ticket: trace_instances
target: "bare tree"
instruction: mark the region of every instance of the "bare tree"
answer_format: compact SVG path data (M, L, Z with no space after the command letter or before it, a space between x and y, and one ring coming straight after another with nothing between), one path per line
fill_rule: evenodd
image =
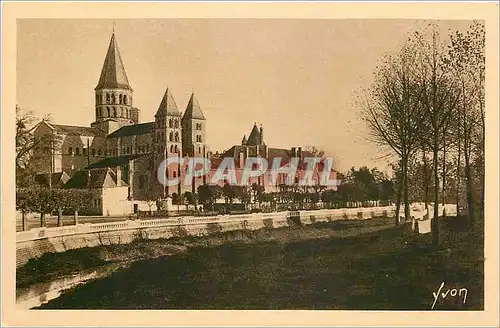
M390 149L398 158L401 181L398 185L397 198L401 193L402 189L405 208L404 212L406 221L410 219L408 188L408 164L411 157L415 152L420 141L420 132L422 127L423 113L420 101L421 90L416 79L415 62L417 51L414 43L408 42L396 56L388 56L375 75L375 81L371 89L361 102L363 119L367 123L371 139L381 147ZM399 198L397 204L396 222L399 223Z
M475 215L474 206L474 200L472 158L475 154L481 161L481 170L477 173L480 179L481 186L480 197L480 216L482 217L484 209L484 156L485 128L484 82L485 78L485 57L484 53L485 41L484 25L478 22L474 22L467 32L463 33L458 31L450 35L451 43L447 56L447 63L454 76L461 91L457 107L458 131L457 140L459 156L458 160L460 168L460 158L463 151L466 186L468 217L472 224Z
M425 113L425 118L429 125L425 132L429 134L430 146L433 156L433 163L432 167L434 184L434 196L433 237L433 241L436 246L439 242L439 223L438 219L439 215L438 211L439 201L439 153L440 149L443 145L443 137L447 130L459 98L459 91L448 69L446 69L443 44L439 41L439 35L434 25L430 27L430 37L427 31L419 32L415 33L415 42L419 45L418 58L419 84L422 91L420 99L422 107Z

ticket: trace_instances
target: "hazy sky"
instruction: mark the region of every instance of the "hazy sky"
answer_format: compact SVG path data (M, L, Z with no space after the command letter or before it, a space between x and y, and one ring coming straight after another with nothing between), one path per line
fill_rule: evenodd
M376 66L384 54L397 51L410 33L422 26L422 22L410 20L353 20L197 19L133 20L114 20L117 41L130 83L134 91L134 105L141 110L141 122L152 121L167 86L171 89L179 109L184 110L193 89L207 119L207 141L211 149L221 151L241 142L243 135L249 133L254 122L263 124L266 143L271 147L316 146L323 149L336 160L335 168L342 170L363 165L384 167L387 161L379 159L382 153L366 139L365 124L359 120L358 110L354 105L354 92L357 88L369 85ZM112 32L112 20L39 19L18 21L17 102L21 107L33 110L39 117L51 112L55 123L88 126L94 119L94 88L97 83ZM441 21L440 25L444 33L449 29L466 29L471 23L466 21Z

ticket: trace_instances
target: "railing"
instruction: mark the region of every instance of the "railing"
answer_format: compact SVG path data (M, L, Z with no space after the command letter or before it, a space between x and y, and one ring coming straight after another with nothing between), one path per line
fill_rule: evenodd
M16 233L16 238L17 242L21 242L40 239L70 235L110 231L136 229L152 227L191 225L198 225L212 223L237 222L251 221L267 219L286 219L292 211L283 211L284 212L243 214L237 215L221 215L213 217L182 217L158 219L134 220L100 223L90 223L80 224L73 226L46 228L37 228L26 231ZM395 206L386 206L384 207L350 208L342 209L330 209L299 211L293 211L295 213L299 213L301 218L309 218L313 216L316 218L325 218L329 217L339 219L345 218L350 219L362 218L366 219L375 216L381 216L383 215L394 216ZM411 207L411 216L418 220L422 219L426 213L424 205L417 204ZM456 215L456 206L448 204L445 206L440 205L439 209L440 215L445 208L447 215ZM432 206L429 206L429 212L431 216L433 212Z

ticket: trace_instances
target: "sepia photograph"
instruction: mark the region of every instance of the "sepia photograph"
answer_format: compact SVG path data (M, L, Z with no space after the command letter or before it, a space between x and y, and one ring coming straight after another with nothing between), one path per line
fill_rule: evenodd
M12 107L1 106L11 114L6 124L13 125L8 148L12 150L8 172L3 161L2 178L9 176L13 198L7 215L2 199L2 235L12 235L14 307L27 317L59 310L81 310L91 317L94 310L164 310L164 325L172 310L303 310L354 315L360 311L411 311L415 313L480 314L491 308L486 292L498 302L498 285L486 285L486 261L497 261L498 249L488 253L484 234L490 229L489 245L498 245L498 171L498 153L487 140L498 137L498 88L488 93L488 73L496 67L493 85L498 86L498 51L487 57L491 30L499 24L472 15L468 18L389 18L195 17L150 17L111 15L100 17L18 17L10 24L15 28ZM498 271L491 271L490 279L498 280Z

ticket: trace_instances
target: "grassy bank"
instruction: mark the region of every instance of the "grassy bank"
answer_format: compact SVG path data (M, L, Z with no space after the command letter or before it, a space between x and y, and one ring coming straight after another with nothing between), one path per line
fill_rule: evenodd
M445 299L440 298L435 305L436 310L483 309L483 253L482 234L462 229L459 221L450 219L442 223L442 242L439 249L430 248L431 235L415 235L407 225L364 234L355 234L366 222L337 223L336 231L328 236L327 230L334 231L328 224L313 227L284 230L271 238L265 238L271 231L259 231L258 243L232 242L214 246L193 245L185 252L152 260L135 263L130 267L101 280L91 282L66 293L61 297L46 304L43 308L97 308L118 309L131 308L236 309L370 309L429 310L434 300L432 292L437 292L441 283L445 282L444 293L449 288L467 288L468 294L465 304L462 297L452 297L448 292Z
M190 236L179 238L148 240L138 239L129 244L100 246L66 251L61 253L47 253L36 259L30 259L28 263L18 268L16 272L16 288L25 288L35 284L49 281L87 269L97 268L111 263L122 262L130 262L154 258L184 252L189 248L206 247L236 242L241 243L256 243L274 240L282 242L289 242L299 240L336 237L346 237L387 228L393 224L391 219L380 218L366 221L337 221L325 223L318 223L301 227L287 227L275 229L269 228L253 231L247 230L218 233L209 236L197 237Z

